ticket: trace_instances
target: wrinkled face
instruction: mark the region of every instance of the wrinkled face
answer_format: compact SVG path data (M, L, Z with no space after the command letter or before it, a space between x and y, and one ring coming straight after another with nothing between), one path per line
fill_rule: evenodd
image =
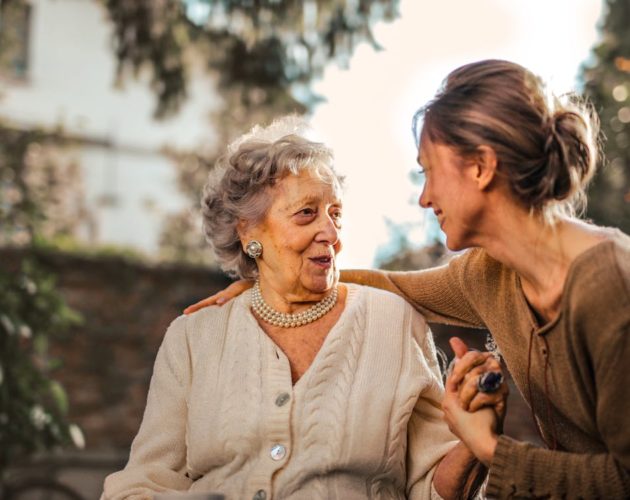
M316 173L306 170L297 175L289 175L277 183L269 193L273 201L264 220L249 231L250 235L261 242L263 246L263 254L257 261L263 290L270 285L279 295L299 300L318 300L317 294L321 294L331 289L338 281L338 272L335 259L341 248L339 233L341 226L342 204L340 198L340 186L336 183L330 184L320 178Z
M452 250L462 250L472 245L472 240L476 233L482 210L483 201L474 179L475 163L461 157L451 147L431 141L423 135L421 140L420 153L418 161L425 173L425 182L419 202L422 207L432 209L437 217L441 228L446 235L446 243L448 248Z

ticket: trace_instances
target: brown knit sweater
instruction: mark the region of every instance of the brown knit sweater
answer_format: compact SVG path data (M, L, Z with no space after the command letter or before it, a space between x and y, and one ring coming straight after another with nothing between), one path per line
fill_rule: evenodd
M491 332L518 387L535 412L544 439L554 451L516 441L504 436L500 437L490 472L487 495L493 498L535 497L554 498L630 498L630 317L630 237L617 230L611 230L609 239L581 254L571 265L564 288L561 311L557 319L541 327L527 304L518 275L480 249L473 249L451 260L447 266L416 272L347 272L342 278L390 290L403 296L432 322L471 326L486 326Z

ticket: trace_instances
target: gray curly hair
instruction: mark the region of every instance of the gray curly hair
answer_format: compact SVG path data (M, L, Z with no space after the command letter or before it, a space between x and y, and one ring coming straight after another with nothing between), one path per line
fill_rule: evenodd
M258 274L256 262L244 253L237 229L240 220L249 225L256 225L263 220L272 202L269 189L288 175L297 175L304 170L312 170L326 183L342 185L342 179L334 171L332 150L323 144L306 139L310 130L302 120L293 115L275 121L267 127L256 126L248 133L238 138L228 146L226 154L218 159L204 189L202 201L203 229L207 240L211 246L223 270L232 277L245 278L255 278Z

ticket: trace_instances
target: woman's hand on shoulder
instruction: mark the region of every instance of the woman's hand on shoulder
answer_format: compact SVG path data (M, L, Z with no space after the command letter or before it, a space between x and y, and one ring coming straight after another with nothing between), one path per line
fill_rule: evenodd
M241 294L253 286L254 282L250 280L246 280L239 280L231 284L223 290L220 291L184 309L184 314L190 314L212 305L222 305L233 298Z

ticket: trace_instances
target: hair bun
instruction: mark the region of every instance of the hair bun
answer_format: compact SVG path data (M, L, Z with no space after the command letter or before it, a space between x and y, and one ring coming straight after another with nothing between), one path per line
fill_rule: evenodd
M544 155L547 165L546 174L541 186L540 198L559 201L572 198L577 194L581 192L594 174L597 160L597 148L593 130L589 123L583 116L584 110L565 108L556 111L548 120L547 127L547 135L544 146Z

